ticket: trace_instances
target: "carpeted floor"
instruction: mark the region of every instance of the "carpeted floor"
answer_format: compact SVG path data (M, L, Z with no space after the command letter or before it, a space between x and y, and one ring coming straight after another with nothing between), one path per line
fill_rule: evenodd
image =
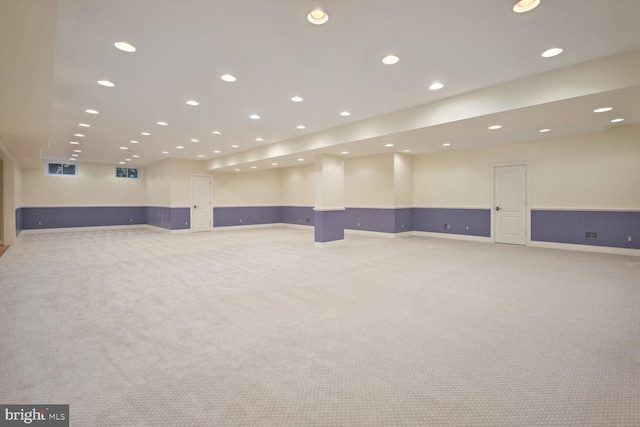
M345 247L314 248L312 229L271 228L170 235L139 229L23 235L0 259L0 403L70 404L71 426L234 426L238 425L295 426L464 426L640 426L640 258L416 237L390 239L348 235Z

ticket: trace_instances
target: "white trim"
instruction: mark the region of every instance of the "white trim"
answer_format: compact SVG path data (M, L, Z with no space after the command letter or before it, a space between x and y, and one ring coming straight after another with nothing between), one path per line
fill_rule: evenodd
M124 225L102 226L77 227L57 228L26 229L21 231L20 235L37 234L59 233L79 231L100 231L109 230L137 228L145 228L149 226L145 224L135 224L133 225Z
M343 207L324 207L320 208L316 207L313 207L313 211L317 211L321 212L328 211L343 211L347 208Z
M276 225L280 225L278 226L289 228L302 229L307 230L312 229L315 227L311 224L297 224L283 223L275 224Z
M208 174L191 174L191 205L189 206L190 216L190 231L194 229L194 190L194 177L205 177L209 179L209 225L208 230L200 231L198 232L208 232L212 231L214 218L213 217L213 177Z
M413 236L413 232L411 231L398 233L369 231L365 230L345 229L345 234L360 235L375 237L392 238L404 237L408 237Z
M232 226L221 226L213 227L212 230L214 232L231 230L235 230L255 228L265 228L284 225L281 223L267 223L265 224L252 224Z
M439 238L455 240L460 240L480 242L489 243L494 243L491 237L475 236L455 234L441 233L430 232L414 231L413 235L417 236Z
M331 241L327 242L314 242L314 247L322 248L333 247L344 246L346 243L344 239L340 239L340 240Z
M491 210L494 208L491 206L478 206L480 207L460 206L457 207L453 206L424 206L420 205L422 206L413 206L413 208L418 209L450 209L471 210Z
M584 212L589 212L593 211L604 212L624 212L635 213L640 212L640 207L636 209L612 208L545 208L531 207L531 210L544 211L550 211L573 212L577 211Z
M531 244L531 208L530 206L532 198L532 176L531 178L532 172L531 161L523 161L519 162L495 163L492 164L492 196L493 204L490 210L490 225L491 241L496 244L495 206L496 195L495 193L496 185L495 179L496 167L525 166L525 176L526 188L525 195L526 199L525 214L525 218L527 222L525 226L525 241L524 246Z
M634 256L640 256L640 249L621 248L604 246L597 246L561 243L533 241L528 246L549 249L568 250L597 253L601 253Z
M158 207L156 206L149 206L137 204L127 205L96 205L92 204L80 205L63 205L57 204L55 205L48 205L26 206L22 206L19 208L31 208L35 209L48 208L85 208L89 207L94 208L116 208L120 207L125 208L138 207L136 208Z
M410 209L414 207L412 206L346 206L345 209L388 209L386 210L392 209L390 210L397 209Z
M272 205L268 204L262 205L264 204L252 205L216 205L212 203L212 207L215 208L250 208L271 207L281 207L284 205Z

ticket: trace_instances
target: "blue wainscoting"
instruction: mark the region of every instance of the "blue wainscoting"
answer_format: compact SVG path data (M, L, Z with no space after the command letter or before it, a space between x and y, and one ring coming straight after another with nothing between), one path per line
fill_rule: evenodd
M146 220L145 207L23 207L21 214L21 224L22 230L56 228L84 227L99 226L132 225L146 224Z
M282 223L313 226L314 224L314 214L313 207L287 206L282 206Z
M314 238L315 242L324 243L333 241L344 240L345 218L345 210L325 211L320 211L316 210L314 213L314 221L315 225L314 230Z
M236 226L253 225L277 223L282 223L283 211L282 206L256 206L254 207L218 207L213 209L213 219L214 227Z
M491 213L490 209L472 209L450 208L414 208L413 225L415 231L442 233L486 237L491 237ZM445 230L445 224L449 224L451 228Z
M190 229L190 208L186 207L158 207L153 206L145 208L146 216L146 224L170 230Z
M348 229L387 233L398 233L413 230L413 208L407 208L397 209L391 208L347 208L345 212L345 228Z
M16 232L16 236L18 236L23 229L22 220L23 214L22 212L23 208L17 208L15 211L15 216Z
M536 241L625 248L640 249L640 212L600 211L576 211L554 210L531 210L531 240ZM597 239L590 239L585 237L585 232L597 232ZM628 236L632 236L632 241L628 242Z

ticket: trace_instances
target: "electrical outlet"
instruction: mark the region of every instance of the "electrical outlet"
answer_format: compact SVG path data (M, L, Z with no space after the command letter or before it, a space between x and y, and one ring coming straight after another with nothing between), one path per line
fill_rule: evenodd
M628 236L627 239L628 242L631 242L632 240L632 236Z
M242 223L242 219L240 219L239 222Z
M469 231L469 226L466 226L466 231Z

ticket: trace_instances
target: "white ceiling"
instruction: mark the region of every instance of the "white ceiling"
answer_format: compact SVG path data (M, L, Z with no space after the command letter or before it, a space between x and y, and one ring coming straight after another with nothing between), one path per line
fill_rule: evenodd
M517 91L560 75L561 70L589 71L578 64L640 49L640 0L543 0L537 9L521 15L511 11L515 0L166 0L1 0L0 139L23 166L37 167L43 158L68 159L74 149L82 150L78 161L115 163L131 158L130 165L145 166L168 157L205 160L211 169L229 170L250 165L269 168L276 157L281 166L295 163L300 156L310 163L315 153L349 151L350 156L385 152L384 143L394 142L393 150L417 153L442 150L442 142L452 142L451 149L602 130L616 114L624 114L626 124L640 119L640 79L596 88L587 77L588 90L520 105L512 100L505 109L493 104L494 92L504 94L507 83L522 79ZM435 110L449 99L462 103L472 100L490 108L460 118L398 128L387 124L418 107ZM318 5L330 15L329 23L319 26L308 23L305 15ZM348 128L366 128L366 137L343 139L339 138ZM135 53L120 52L112 44L125 40L138 48ZM591 111L605 101L616 108L607 115L595 115ZM546 59L539 55L549 47L563 47L563 55ZM620 64L640 75L636 54ZM397 65L383 65L381 59L390 53L401 57ZM234 74L238 81L228 84L219 78L224 73ZM446 86L440 91L429 91L428 86L437 80ZM502 123L502 131L486 132L486 125ZM110 89L95 83L104 78L117 85ZM540 127L551 127L553 131L543 135L537 132ZM570 86L575 77L565 72L566 85ZM201 103L196 108L185 104L191 98ZM329 142L311 145L314 136ZM289 99L296 95L305 98L300 104ZM100 111L98 115L86 114L86 108ZM262 116L260 120L248 119L253 112ZM346 110L352 113L348 118L338 114ZM89 123L91 128L80 128L78 123ZM556 81L556 96L563 84Z

